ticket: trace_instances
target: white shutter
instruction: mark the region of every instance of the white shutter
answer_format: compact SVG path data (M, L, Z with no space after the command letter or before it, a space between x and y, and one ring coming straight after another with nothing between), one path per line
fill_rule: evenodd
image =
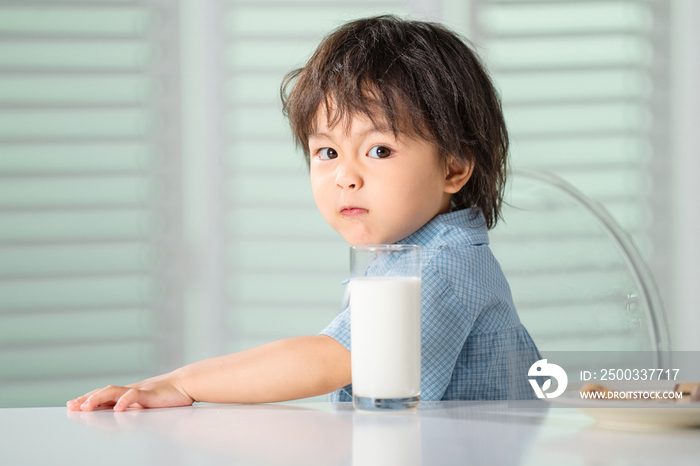
M130 383L180 364L180 327L179 258L181 246L179 142L178 29L177 2L161 1L7 1L0 3L0 406L56 405L106 383Z
M513 144L512 154L514 166L548 169L564 177L589 196L602 202L635 237L649 257L652 252L650 224L654 207L655 186L664 180L664 173L658 173L654 159L664 157L668 144L666 135L668 42L666 1L629 0L617 1L500 1L474 0L474 39L483 46L486 62L500 90Z
M472 34L500 91L511 139L512 166L520 168L537 168L551 171L563 177L588 196L601 202L632 236L643 254L655 270L667 270L669 230L668 155L668 2L663 0L585 1L525 1L472 0ZM548 274L539 272L535 263L517 263L513 256L504 258L504 267L514 291L539 283L543 290L542 299L557 294L552 291L562 281L580 280L581 289L597 289L596 281L605 276L606 258L599 253L606 248L607 238L582 237L572 230L568 237L556 228L566 225L552 225L553 230L538 232L539 238L560 243L562 254L568 250L567 261L557 261L556 257L541 259L552 261ZM572 309L572 319L588 300L571 289L567 298L561 296L554 309ZM656 276L663 294L670 286L663 273ZM538 316L528 316L528 309L519 309L525 323ZM523 248L529 239L523 238L517 247ZM593 343L598 335L590 334Z

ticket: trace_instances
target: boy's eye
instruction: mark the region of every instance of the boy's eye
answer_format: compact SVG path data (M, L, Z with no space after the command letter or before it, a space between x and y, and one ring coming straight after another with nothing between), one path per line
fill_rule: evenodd
M337 158L338 154L334 149L330 148L323 148L318 151L319 158L328 160L329 159L333 159Z
M392 150L384 146L373 146L368 152L368 156L374 158L385 158L391 155L392 154Z

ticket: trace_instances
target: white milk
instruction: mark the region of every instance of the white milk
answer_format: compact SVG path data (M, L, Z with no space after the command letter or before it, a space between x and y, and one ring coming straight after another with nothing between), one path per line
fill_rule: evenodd
M421 331L420 317L421 285L421 278L409 277L361 277L350 280L352 390L354 395L372 398L404 398L420 395Z

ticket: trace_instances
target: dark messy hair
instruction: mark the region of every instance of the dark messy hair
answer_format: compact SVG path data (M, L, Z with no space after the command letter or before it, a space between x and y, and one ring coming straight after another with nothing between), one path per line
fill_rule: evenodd
M451 211L475 207L481 208L488 228L495 226L500 214L507 164L508 138L499 98L483 66L476 55L457 35L441 25L427 22L403 20L394 16L387 15L352 21L335 30L323 40L305 66L289 73L282 82L281 93L284 114L288 117L296 143L303 148L307 163L310 157L308 141L315 128L317 114L323 104L327 113L329 127L342 123L347 130L353 115L363 114L376 125L385 123L396 134L417 135L435 144L442 159L447 163L451 157L462 163L473 164L474 169L470 179L460 191L452 196Z

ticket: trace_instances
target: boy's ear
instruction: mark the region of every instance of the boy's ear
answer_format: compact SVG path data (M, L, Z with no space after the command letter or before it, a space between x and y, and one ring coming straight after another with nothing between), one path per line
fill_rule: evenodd
M474 162L470 160L467 162L459 160L455 156L450 156L446 162L445 173L445 179L444 192L452 194L456 193L467 183L473 172L474 166Z

